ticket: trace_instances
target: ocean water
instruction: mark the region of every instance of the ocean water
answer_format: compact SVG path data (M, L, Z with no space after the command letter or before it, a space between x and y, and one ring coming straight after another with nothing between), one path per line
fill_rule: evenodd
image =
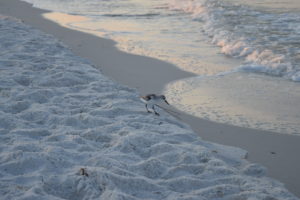
M197 76L189 79L176 81L167 85L164 91L171 103L180 109L199 117L223 123L233 124L239 126L269 130L282 133L300 134L300 98L299 94L300 70L300 2L296 0L256 0L252 1L240 0L116 0L100 1L96 0L25 0L37 7L78 16L84 16L85 18L67 23L65 26L79 30L89 32L104 37L116 40L120 49L131 53L144 55L161 59L175 64L181 69L195 73ZM61 17L57 17L57 13L50 13L45 16L62 24Z

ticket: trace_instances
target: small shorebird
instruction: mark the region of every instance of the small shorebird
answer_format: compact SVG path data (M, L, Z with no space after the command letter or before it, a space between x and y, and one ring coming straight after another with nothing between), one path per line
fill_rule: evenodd
M145 96L142 96L140 97L141 101L145 103L145 106L148 113L152 113L151 112L150 110L149 112L148 105L151 106L152 109L156 115L159 115L159 113L157 113L154 106L158 106L159 107L157 104L163 101L167 104L169 105L168 101L167 101L165 96L163 95L149 94Z

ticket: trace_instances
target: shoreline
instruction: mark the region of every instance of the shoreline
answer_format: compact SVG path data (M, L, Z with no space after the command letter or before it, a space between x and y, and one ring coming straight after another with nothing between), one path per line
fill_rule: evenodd
M115 42L111 40L101 38L88 34L62 27L55 23L47 20L40 15L47 12L40 9L32 8L30 4L16 0L0 0L0 13L18 18L30 25L45 32L53 35L67 45L77 55L90 61L107 76L122 84L128 85L129 87L136 88L141 94L161 92L166 84L173 81L193 76L193 74L183 71L171 64L155 59L142 56L134 55L122 52L115 47ZM300 197L300 191L297 191L300 186L300 175L297 170L300 166L300 159L298 159L296 154L300 149L300 137L293 135L284 135L265 131L243 128L224 124L220 124L202 119L180 112L180 117L182 121L186 123L202 138L209 141L242 148L248 151L248 160L251 162L257 162L267 167L267 175L284 183L287 189L296 195ZM154 82L151 78L154 74L156 78ZM117 59L110 59L115 56ZM101 52L98 53L99 48Z

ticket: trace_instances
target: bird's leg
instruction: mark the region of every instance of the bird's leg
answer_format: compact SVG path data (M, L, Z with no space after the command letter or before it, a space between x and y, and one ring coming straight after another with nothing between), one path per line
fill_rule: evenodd
M157 113L154 107L154 106L153 104L152 108L156 116L157 114L159 117L159 113Z
M147 104L145 104L146 109L148 113L150 113L152 112L148 110Z

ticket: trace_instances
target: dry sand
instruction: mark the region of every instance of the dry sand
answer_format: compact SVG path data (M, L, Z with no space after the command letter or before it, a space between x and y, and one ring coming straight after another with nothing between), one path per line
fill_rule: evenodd
M114 41L101 38L88 34L64 28L55 23L45 19L40 15L48 11L32 8L29 4L15 0L0 0L0 14L13 16L23 20L27 24L53 35L70 47L75 54L89 60L106 75L121 83L137 89L142 94L153 92L159 93L168 82L192 76L193 74L183 71L171 64L151 58L134 55L119 51L116 47ZM198 133L203 139L227 145L240 147L248 151L248 161L260 163L268 168L268 175L284 183L291 192L300 197L300 173L297 172L300 167L300 159L298 155L300 151L300 136L286 135L264 131L243 128L222 124L216 123L191 116L180 112L180 119L190 125L194 131Z

